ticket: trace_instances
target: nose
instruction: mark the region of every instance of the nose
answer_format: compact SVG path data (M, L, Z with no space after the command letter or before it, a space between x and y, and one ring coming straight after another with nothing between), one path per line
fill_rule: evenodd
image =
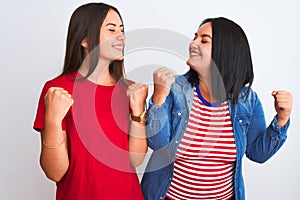
M197 42L195 41L197 40L193 40L190 44L190 49L197 49L199 46Z
M124 32L120 31L117 36L117 40L121 40L124 41L125 40L125 36Z

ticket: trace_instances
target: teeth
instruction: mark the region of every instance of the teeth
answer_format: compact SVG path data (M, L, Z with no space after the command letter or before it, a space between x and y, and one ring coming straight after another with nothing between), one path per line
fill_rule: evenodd
M113 45L113 46L115 49L122 50L123 49L123 45Z
M121 44L116 44L111 46L118 47L123 47L123 45Z
M200 53L196 52L191 52L190 55L195 56L200 56Z

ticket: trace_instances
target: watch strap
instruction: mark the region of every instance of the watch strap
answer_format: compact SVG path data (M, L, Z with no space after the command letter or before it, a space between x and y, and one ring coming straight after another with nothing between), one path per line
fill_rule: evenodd
M132 121L135 121L141 123L146 123L147 119L147 111L146 110L144 111L139 115L141 116L136 116L131 114L130 117Z

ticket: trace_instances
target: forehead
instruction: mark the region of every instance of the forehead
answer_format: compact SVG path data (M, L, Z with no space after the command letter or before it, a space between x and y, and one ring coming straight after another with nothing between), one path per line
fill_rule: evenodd
M120 17L118 13L112 9L110 9L107 14L104 20L104 24L108 23L112 23L117 24L117 25L122 24L121 18Z
M199 35L206 34L212 36L212 26L211 22L208 22L204 24L199 27L197 33Z

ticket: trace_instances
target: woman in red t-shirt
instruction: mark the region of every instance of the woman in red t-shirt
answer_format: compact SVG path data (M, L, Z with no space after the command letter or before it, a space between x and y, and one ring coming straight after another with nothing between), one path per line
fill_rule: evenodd
M34 124L34 129L41 132L42 147L40 157L41 166L47 177L57 183L56 199L66 200L71 199L122 199L139 200L143 198L135 168L143 162L147 149L147 145L145 133L145 102L148 92L148 85L130 82L124 79L123 51L124 47L124 29L121 17L117 9L104 3L91 3L78 7L73 14L70 21L67 38L65 60L62 75L46 82L42 91Z

